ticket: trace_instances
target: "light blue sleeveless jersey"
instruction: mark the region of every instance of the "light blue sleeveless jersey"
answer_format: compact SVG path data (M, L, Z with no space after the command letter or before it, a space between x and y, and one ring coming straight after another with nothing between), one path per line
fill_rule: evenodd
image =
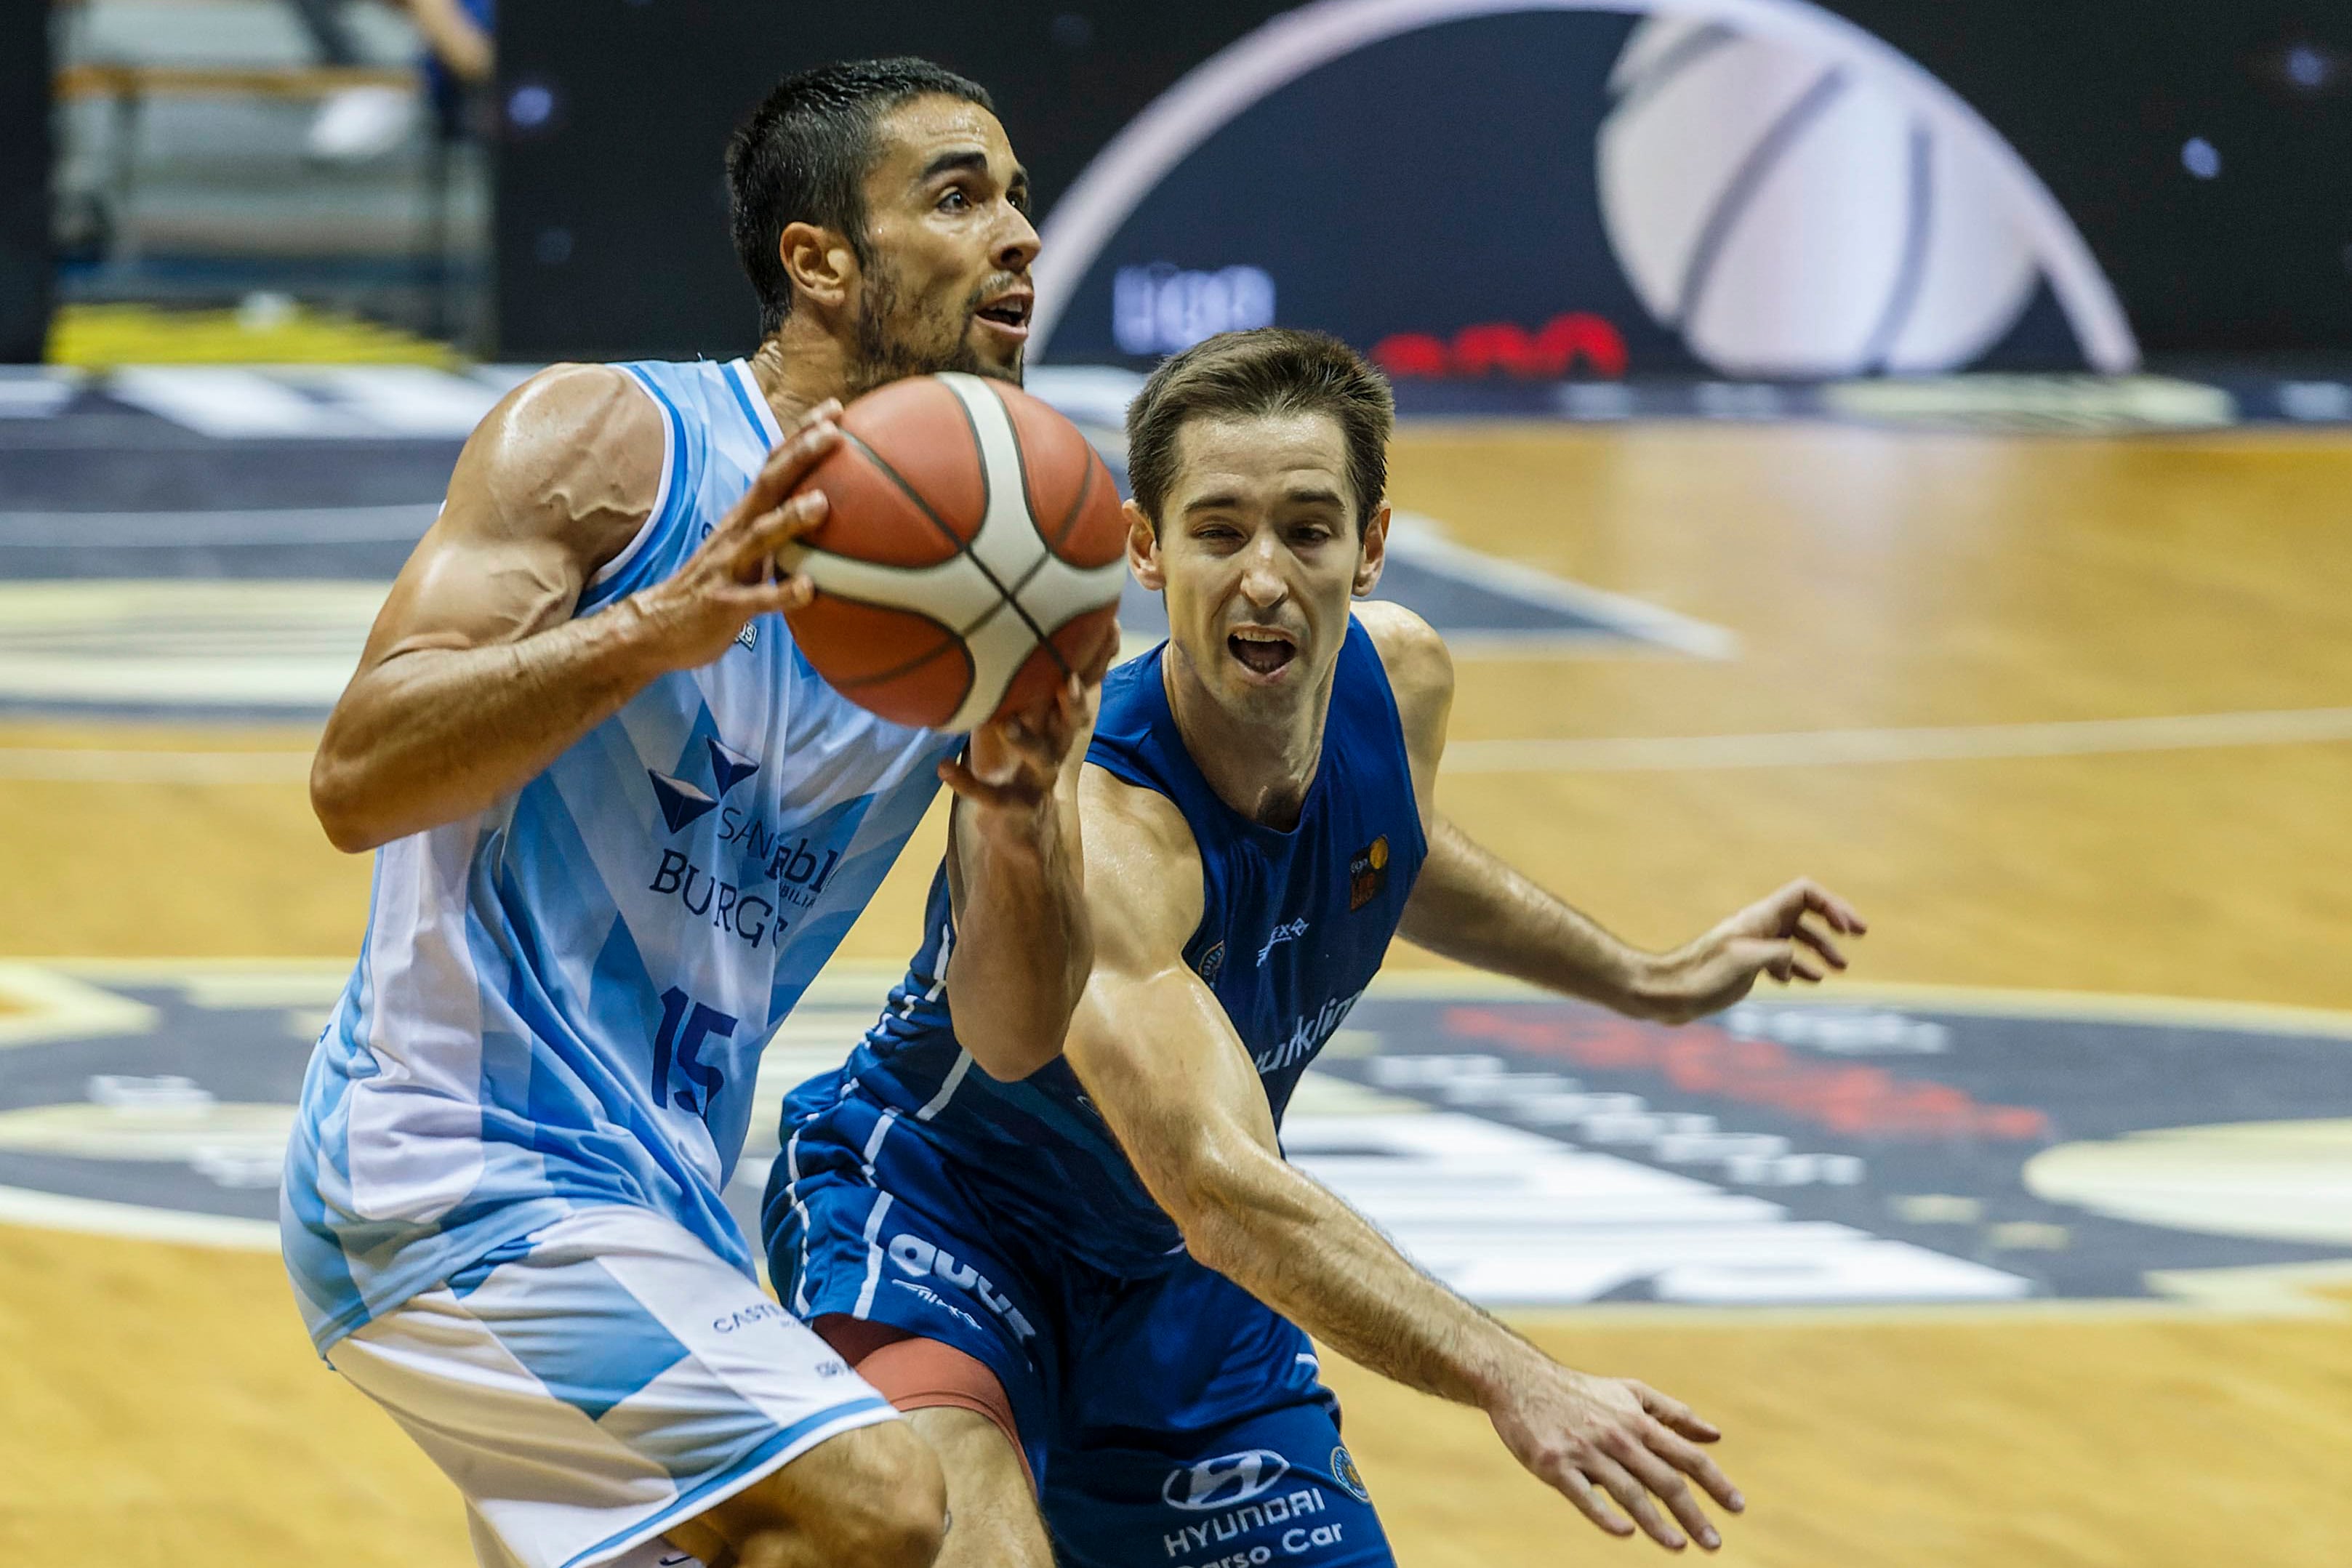
M632 1204L673 1218L749 1274L751 1252L720 1198L745 1139L761 1050L866 904L935 794L937 766L961 737L889 725L832 691L798 653L781 617L764 616L712 665L658 678L519 791L478 814L392 843L379 851L363 953L311 1060L289 1153L280 1216L287 1259L314 1341L321 1351L373 1317L514 1247L526 1234L589 1204ZM676 571L740 495L781 434L746 365L740 361L622 366L663 409L667 446L660 498L645 529L583 593L576 612L587 616Z

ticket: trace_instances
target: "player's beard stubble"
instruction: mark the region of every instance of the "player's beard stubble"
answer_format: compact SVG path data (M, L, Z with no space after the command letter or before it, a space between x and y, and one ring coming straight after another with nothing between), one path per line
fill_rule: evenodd
M989 361L975 350L969 338L978 304L1003 285L999 279L990 279L956 305L908 310L895 271L877 255L863 274L856 327L857 363L852 367L851 396L905 377L945 371L959 371L1022 383L1024 364L1017 359L1009 366Z

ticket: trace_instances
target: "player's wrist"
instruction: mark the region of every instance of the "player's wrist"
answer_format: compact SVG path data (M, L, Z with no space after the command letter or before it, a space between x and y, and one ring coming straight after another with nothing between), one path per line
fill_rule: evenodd
M1675 955L1648 952L1622 946L1612 956L1605 981L1612 993L1608 999L1614 1009L1630 1017L1652 1020L1670 1012L1675 981Z
M693 635L698 629L676 601L671 581L664 581L627 596L615 603L613 613L592 620L608 622L613 637L611 654L625 673L641 683L678 670L697 667L708 660L702 650L708 638Z
M1055 798L1049 792L1034 801L965 804L963 828L972 833L992 858L1041 868L1059 852L1062 825Z
M1465 1370L1474 1406L1493 1417L1525 1400L1530 1390L1543 1379L1566 1374L1568 1370L1516 1336L1498 1330L1487 1354Z

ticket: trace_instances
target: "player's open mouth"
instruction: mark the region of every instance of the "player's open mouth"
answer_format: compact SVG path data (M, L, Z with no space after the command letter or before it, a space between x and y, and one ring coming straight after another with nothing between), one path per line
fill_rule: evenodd
M1270 677L1279 674L1297 656L1297 645L1286 634L1267 629L1251 627L1238 630L1228 635L1228 646L1235 659L1253 674L1262 677Z
M1034 296L1024 289L1004 295L981 307L975 313L977 319L988 325L991 329L1017 340L1026 340Z

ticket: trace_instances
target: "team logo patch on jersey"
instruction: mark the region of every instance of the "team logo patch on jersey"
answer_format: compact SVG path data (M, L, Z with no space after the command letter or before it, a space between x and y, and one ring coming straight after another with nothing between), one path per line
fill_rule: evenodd
M1331 1470L1334 1479L1343 1488L1360 1501L1370 1503L1369 1490L1351 1457L1343 1447L1335 1447L1330 1457Z
M1349 868L1350 912L1359 910L1378 898L1385 887L1387 868L1390 859L1390 845L1384 834L1351 858Z
M1198 967L1198 973L1204 983L1213 984L1222 969L1225 955L1225 944L1221 940L1213 945L1201 958Z

